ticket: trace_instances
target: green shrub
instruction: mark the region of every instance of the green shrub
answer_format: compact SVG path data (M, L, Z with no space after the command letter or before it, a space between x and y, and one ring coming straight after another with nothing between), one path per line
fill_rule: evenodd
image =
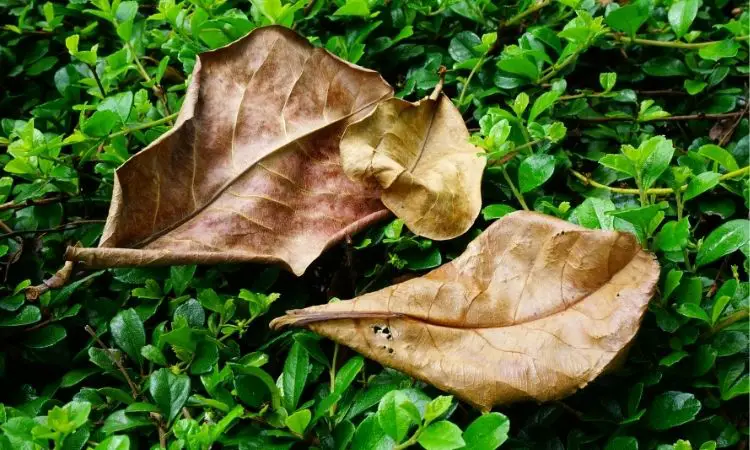
M0 0L0 166L0 213L3 290L0 302L0 448L117 449L163 447L174 449L241 448L461 448L678 449L745 448L748 434L748 205L750 201L747 75L749 20L746 3L723 0L640 0L619 4L605 0L540 0L506 4L484 0L317 0L290 2L268 0L54 1ZM173 125L198 53L227 44L257 27L274 23L288 26L344 59L380 71L402 97L415 100L428 94L438 81L440 65L448 67L444 90L463 112L476 144L488 150L482 216L466 236L443 243L413 236L398 220L370 229L322 256L301 279L264 265L127 269L77 273L71 284L26 301L23 290L59 269L66 244L96 245L111 196L113 170ZM271 332L266 324L284 311L381 288L449 261L492 221L519 208L535 210L593 228L630 231L659 258L664 274L638 336L623 365L569 398L554 403L509 405L485 415L431 387L305 331Z

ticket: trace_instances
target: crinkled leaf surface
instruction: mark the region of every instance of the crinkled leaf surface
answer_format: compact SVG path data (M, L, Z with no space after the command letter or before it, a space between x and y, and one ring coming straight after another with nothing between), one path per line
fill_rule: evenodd
M220 49L199 55L189 90L175 127L117 170L110 214L98 249L69 248L66 258L86 263L90 267L139 266L143 265L241 262L280 263L299 275L321 252L347 234L352 233L387 215L376 186L352 182L342 173L338 144L347 125L368 113L380 101L393 95L391 87L375 72L348 63L319 48L314 48L303 38L285 28L274 26L257 29L246 37Z
M468 142L469 134L460 113L446 96L441 95L436 99L430 98L414 103L395 98L380 103L370 115L348 127L341 142L341 160L346 174L353 180L377 183L383 190L381 198L384 204L416 234L438 240L455 238L468 230L481 210L481 180L486 160L478 155L482 150Z
M524 400L546 401L563 397L583 387L616 362L636 333L659 276L659 267L653 256L643 251L633 235L621 232L588 230L552 217L526 212L515 212L495 222L469 246L461 256L424 276L346 301L293 311L273 322L273 326L303 326L355 349L368 357L430 383L486 410L494 405Z

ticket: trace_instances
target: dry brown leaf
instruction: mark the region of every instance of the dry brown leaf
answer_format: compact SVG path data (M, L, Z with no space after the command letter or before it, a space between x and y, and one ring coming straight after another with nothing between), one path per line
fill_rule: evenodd
M380 101L393 95L391 87L375 72L348 63L319 48L314 48L303 38L285 28L274 26L254 30L250 35L223 48L200 55L193 74L193 79L175 127L117 170L112 204L99 249L69 248L65 258L96 268L124 266L238 262L278 262L299 275L322 251L344 237L388 215L381 202L377 186L351 182L342 172L338 144L347 125L368 113Z
M643 251L632 234L587 230L558 219L530 212L515 212L492 224L485 232L472 242L461 256L424 276L346 301L293 311L273 322L272 326L303 326L355 349L368 357L430 383L487 411L495 405L524 400L548 401L566 396L583 387L618 360L636 333L659 276L659 266L652 255Z
M468 230L481 210L481 181L486 159L477 155L483 151L468 142L469 134L460 113L446 96L440 95L438 99L428 98L415 104L395 98L382 102L369 116L349 126L341 142L341 158L345 173L353 180L364 182L376 182L383 190L381 201L415 233L431 239L440 240L455 238Z

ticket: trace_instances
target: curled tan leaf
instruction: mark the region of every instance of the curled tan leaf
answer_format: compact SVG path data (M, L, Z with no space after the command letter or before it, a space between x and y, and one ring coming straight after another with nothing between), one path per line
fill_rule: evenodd
M546 401L563 397L585 386L621 357L636 333L659 276L659 267L654 257L641 249L633 235L627 233L586 230L556 218L528 212L515 212L494 223L470 245L461 256L424 276L346 301L296 310L272 322L272 326L303 326L355 349L368 357L446 390L485 410L495 405L525 400Z
M469 134L460 113L444 94L435 99L429 98L415 104L394 98L383 102L367 117L347 128L341 143L341 158L345 173L353 180L364 182L376 182L383 190L381 198L384 204L416 234L438 240L450 239L467 232L481 210L481 180L486 160L477 155L483 151L468 142Z
M348 63L319 48L313 48L305 39L285 28L274 26L257 29L246 37L223 48L199 55L193 78L175 127L117 169L111 207L99 248L69 248L65 258L82 262L90 268L171 264L250 262L279 263L299 275L320 253L340 239L388 215L379 198L377 186L351 182L342 171L339 155L339 139L348 124L368 113L380 101L393 95L391 87L375 72Z

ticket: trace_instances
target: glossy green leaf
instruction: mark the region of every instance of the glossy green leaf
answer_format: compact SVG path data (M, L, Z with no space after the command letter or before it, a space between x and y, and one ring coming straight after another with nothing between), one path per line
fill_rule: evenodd
M166 421L170 422L179 414L189 395L191 382L187 375L175 375L168 369L162 369L157 370L150 375L149 391L154 401L161 411Z
M670 6L668 13L668 19L671 26L677 37L680 38L688 32L697 15L700 2L700 0L679 0Z
M127 309L118 313L110 322L110 330L117 346L121 349L134 361L141 364L143 359L141 353L141 349L146 343L145 329L141 320L135 310L131 309Z
M750 222L746 219L738 219L724 223L711 232L704 240L699 250L695 263L699 266L705 265L717 260L739 249L747 246L750 241Z
M661 394L654 398L650 406L646 417L649 427L656 430L666 430L692 421L701 409L701 403L697 400L693 394L689 393L673 391L669 391Z
M463 440L465 441L466 447L478 450L493 450L501 446L507 440L510 427L510 422L506 416L500 413L494 412L482 415L476 419L467 427L463 433Z
M461 429L453 423L445 420L430 424L425 428L419 436L418 441L421 446L427 450L452 450L464 447L465 443L462 437Z

